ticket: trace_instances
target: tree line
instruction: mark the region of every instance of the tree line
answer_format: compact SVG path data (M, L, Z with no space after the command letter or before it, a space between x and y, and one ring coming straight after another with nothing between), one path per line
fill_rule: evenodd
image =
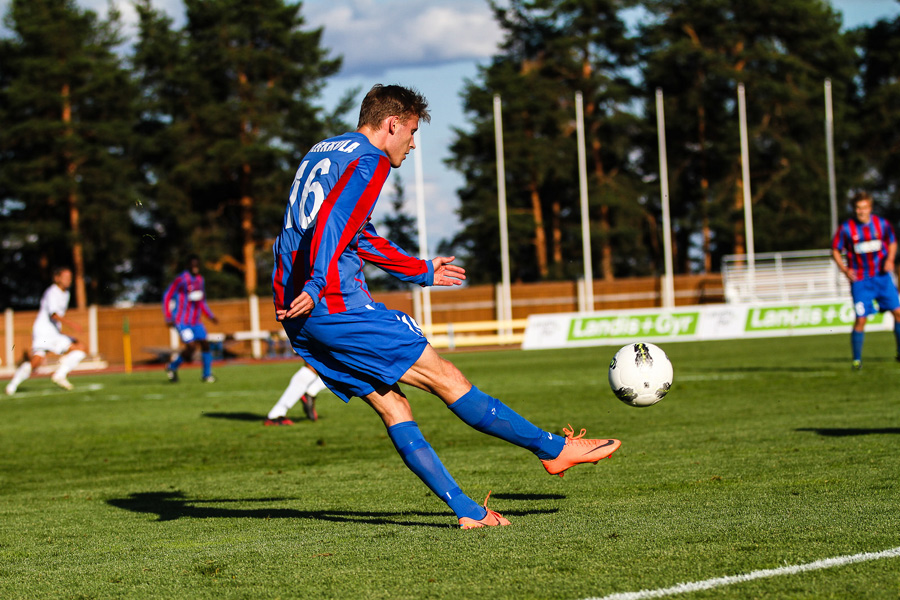
M737 86L745 84L750 146L749 158L755 249L760 252L828 248L831 239L823 81L832 80L834 105L837 197L842 218L848 196L861 187L875 194L879 210L896 224L900 214L898 155L900 145L899 18L844 32L839 14L824 0L508 0L490 3L505 35L501 49L462 91L470 127L458 129L450 164L466 176L459 193L463 228L444 248L464 257L473 281L500 280L492 100L496 93L502 97L512 279L522 281L578 277L583 272L574 101L576 91L583 95L594 277L610 280L622 276L660 274L663 261L655 89L664 93L675 272L718 272L722 256L745 251Z
M675 271L716 271L722 256L743 249L741 172L735 86L747 87L756 250L824 248L830 239L822 84L829 77L834 89L839 199L862 186L875 193L881 211L894 220L899 216L896 163L900 141L900 88L897 84L900 19L842 32L840 16L823 0L506 0L490 4L505 36L495 55L461 91L468 122L457 128L448 165L465 176L458 209L463 228L440 248L461 257L474 283L500 280L492 99L498 93L503 100L511 265L515 281L533 281L577 277L582 268L574 93L584 95L591 232L596 277L608 278L659 273L662 261L654 89L665 91ZM69 0L11 0L4 22L10 34L0 40L0 303L6 306L34 306L54 265L69 264L76 273L76 304L109 303L127 296L156 302L186 254L194 251L204 259L211 296L269 294L270 245L283 210L285 189L301 156L320 139L352 128L344 119L355 107L353 89L329 112L317 104L324 83L339 72L342 60L321 46L322 29L306 26L300 3L283 0L185 0L185 22L179 28L149 0L133 0L139 18L134 39L124 39L121 16L113 7L105 20ZM414 221L401 212L403 189L398 185L386 235L412 242Z
M113 302L137 286L139 300L156 302L188 253L198 253L206 264L207 285L214 298L267 292L273 223L281 222L285 190L299 156L323 137L349 128L340 118L350 107L352 93L329 114L315 103L327 78L338 72L341 62L321 46L321 29L307 28L298 5L279 0L185 0L186 22L180 29L148 0L133 0L138 16L136 37L129 46L121 35L121 15L112 7L105 21L70 0L12 0L4 23L13 34L0 44L0 225L3 238L2 304L33 305L53 265L68 264L74 268L76 305Z

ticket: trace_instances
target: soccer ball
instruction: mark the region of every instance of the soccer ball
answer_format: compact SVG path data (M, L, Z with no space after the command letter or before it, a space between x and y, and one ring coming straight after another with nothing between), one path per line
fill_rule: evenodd
M673 366L664 351L651 343L634 343L622 347L611 360L608 376L612 391L623 402L631 406L646 407L657 403L668 394L673 381Z

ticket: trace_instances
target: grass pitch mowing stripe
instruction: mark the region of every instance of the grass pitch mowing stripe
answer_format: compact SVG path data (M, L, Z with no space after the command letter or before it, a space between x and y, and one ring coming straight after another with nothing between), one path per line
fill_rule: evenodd
M793 575L817 570L834 568L856 563L900 557L900 547L878 552L869 552L846 556L841 556L817 561L800 565L787 566L779 568L762 570L734 576L728 576L694 582L678 584L668 588L653 590L644 590L636 592L615 593L601 598L591 598L586 600L642 600L689 593L738 584L755 580L786 575Z

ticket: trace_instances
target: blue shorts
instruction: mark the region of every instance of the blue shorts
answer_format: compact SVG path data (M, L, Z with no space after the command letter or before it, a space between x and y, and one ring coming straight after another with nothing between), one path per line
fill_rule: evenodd
M864 317L881 312L892 311L900 307L900 298L898 298L898 291L893 279L889 273L883 273L877 276L856 281L851 283L851 292L857 317Z
M203 341L207 339L207 332L203 324L193 325L194 326L186 325L175 325L176 328L182 341L187 344L196 341Z
M353 396L363 397L382 387L395 384L421 356L428 343L415 320L401 311L389 310L382 303L374 303L340 313L283 321L283 327L295 351L315 369L331 391L346 402Z

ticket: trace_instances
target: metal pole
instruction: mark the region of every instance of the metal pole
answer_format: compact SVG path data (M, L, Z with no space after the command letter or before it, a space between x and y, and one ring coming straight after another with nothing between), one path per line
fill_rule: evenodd
M662 209L664 258L664 266L665 270L663 290L663 308L674 308L674 290L671 224L669 201L669 188L667 172L667 157L665 131L664 102L663 92L661 88L656 88L656 99L658 139L660 170L661 199Z
M96 358L99 354L99 346L98 309L97 305L92 305L88 307L88 328L89 332L88 339L88 350L90 358Z
M5 356L8 367L15 369L16 365L14 353L14 311L10 308L6 308L4 312L5 318Z
M502 283L504 300L503 305L504 312L503 319L507 321L512 319L508 232L507 221L507 212L504 153L503 145L501 99L499 94L494 94L493 103L495 127L495 138L497 161L498 207L499 211L501 254Z
M581 92L576 92L575 97L578 162L580 193L581 221L585 291L585 307L588 312L594 311L592 256L590 234L590 225L587 182L585 141L583 107L583 98Z
M829 195L831 222L830 234L833 234L837 229L838 223L834 151L833 107L832 102L832 89L831 80L826 78L824 83L825 105L825 119L826 141Z
M416 151L414 155L415 174L416 184L416 196L419 252L419 256L424 259L428 259L429 255L428 251L426 223L424 181L420 142L421 136L418 130L415 134ZM426 327L430 327L432 323L430 288L426 286L421 288L422 300L422 324Z
M744 84L738 84L738 91L740 130L743 199L745 222L745 239L747 258L750 277L752 283L755 273L755 257L752 213L750 184L749 153L745 93Z
M251 340L251 353L254 359L258 359L262 357L261 340L259 339L261 331L260 326L259 297L252 293L248 299L250 318L250 326L253 336Z

